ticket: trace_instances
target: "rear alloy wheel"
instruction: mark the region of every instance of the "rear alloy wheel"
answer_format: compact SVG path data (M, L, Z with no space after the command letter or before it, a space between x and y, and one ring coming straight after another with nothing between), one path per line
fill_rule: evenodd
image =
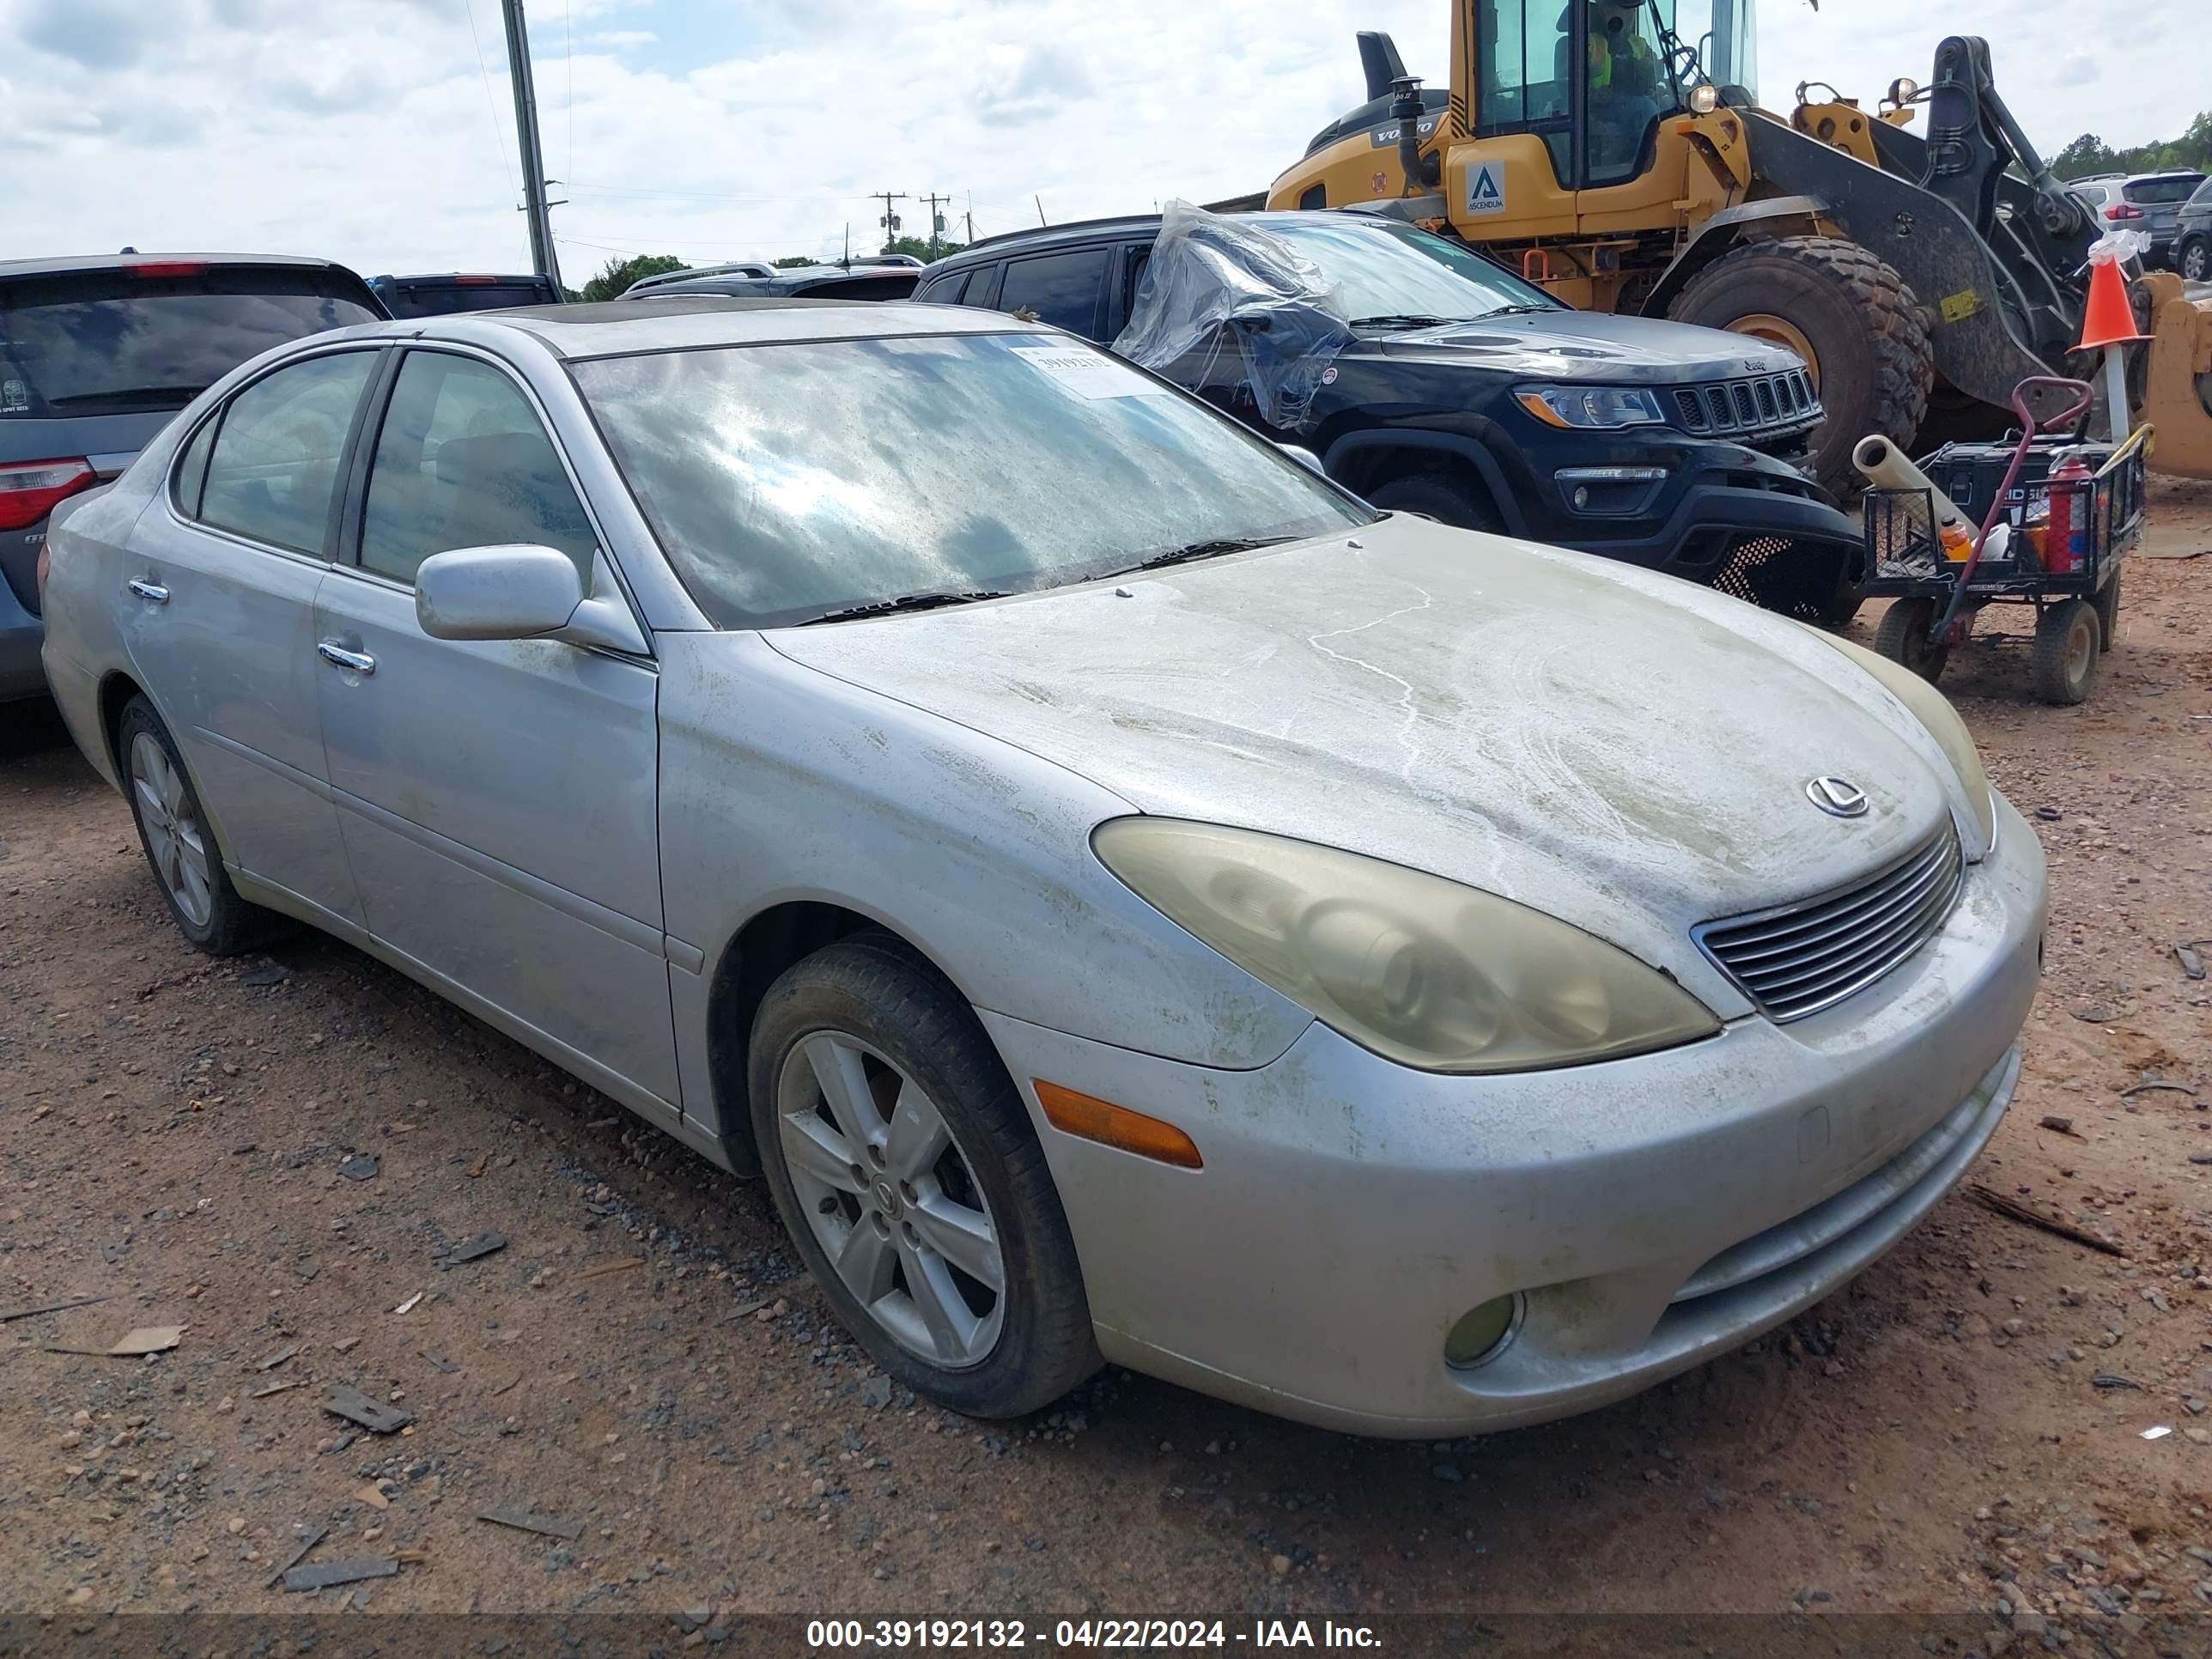
M2076 705L2087 701L2094 688L2100 655L2101 625L2095 607L2085 599L2070 598L2045 609L2038 619L2033 650L2033 676L2038 696L2045 702L2056 705Z
M1905 598L1893 602L1878 623L1875 645L1879 653L1903 665L1933 685L1939 680L1948 663L1949 644L1933 642L1929 637L1938 615L1936 600L1926 598Z
M242 899L228 878L193 785L167 728L147 698L136 696L125 706L117 732L125 789L147 858L173 919L190 943L211 955L234 955L257 947L293 925L286 919Z
M2179 270L2186 281L2199 282L2212 280L2212 243L2201 237L2192 237L2182 247L2178 262Z
M1861 487L1850 453L1869 433L1887 436L1908 453L1925 416L1934 380L1934 351L1919 302L1897 271L1863 246L1831 236L1747 241L1724 254L1689 282L1667 309L1673 319L1737 331L1787 346L1804 360L1823 403L1826 419L1812 437L1812 461L1820 483L1847 500Z
M978 1418L1014 1417L1050 1404L1100 1364L1072 1237L1028 1114L972 1010L944 978L893 940L866 933L830 946L791 968L770 988L755 1023L748 1070L752 1121L762 1164L786 1228L843 1323L891 1376L934 1402Z

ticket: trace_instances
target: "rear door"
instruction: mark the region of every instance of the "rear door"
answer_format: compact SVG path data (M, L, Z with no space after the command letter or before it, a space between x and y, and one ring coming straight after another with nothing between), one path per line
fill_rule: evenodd
M314 633L322 728L343 833L374 938L455 987L672 1106L678 1092L657 849L657 670L643 651L630 655L547 641L463 642L428 637L416 623L413 579L425 557L462 547L521 543L553 546L577 561L587 592L627 605L579 492L531 396L502 363L462 350L421 347L399 356L380 421L362 441L346 533L350 550L322 589Z
M315 702L319 681L313 631L314 599L328 572L345 462L382 349L353 347L295 359L249 382L201 422L181 448L166 495L148 506L116 576L125 644L138 678L178 743L227 855L248 876L283 890L331 919L357 926L364 919L329 793Z

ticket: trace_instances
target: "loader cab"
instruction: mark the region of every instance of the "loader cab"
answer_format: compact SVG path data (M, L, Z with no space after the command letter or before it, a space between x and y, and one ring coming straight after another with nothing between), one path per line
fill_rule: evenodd
M1710 79L1730 102L1755 102L1755 0L1464 0L1471 27L1463 27L1473 133L1479 140L1530 136L1540 140L1555 191L1580 191L1626 185L1650 171L1657 157L1662 119L1688 108L1686 100L1700 79Z

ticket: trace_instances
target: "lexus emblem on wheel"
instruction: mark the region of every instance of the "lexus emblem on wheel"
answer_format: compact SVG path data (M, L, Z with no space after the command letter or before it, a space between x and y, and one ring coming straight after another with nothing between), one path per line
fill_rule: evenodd
M1847 781L1832 776L1821 776L1810 781L1806 787L1807 796L1818 808L1832 816L1842 818L1854 818L1864 816L1869 811L1870 803L1865 793Z

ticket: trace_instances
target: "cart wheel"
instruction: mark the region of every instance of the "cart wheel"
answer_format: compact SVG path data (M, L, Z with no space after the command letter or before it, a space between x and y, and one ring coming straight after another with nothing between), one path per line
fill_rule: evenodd
M2100 652L2100 623L2097 608L2085 599L2069 599L2045 609L2039 618L2033 651L2033 672L2038 694L2045 702L2057 705L2075 705L2086 701L2094 687Z
M2100 625L2100 647L2102 651L2109 652L2114 645L2121 598L2121 573L2116 569L2093 601Z
M1933 684L1939 680L1948 659L1949 645L1933 643L1929 637L1939 615L1935 599L1924 598L1907 598L1893 601L1876 628L1875 647L1880 653L1899 663Z

